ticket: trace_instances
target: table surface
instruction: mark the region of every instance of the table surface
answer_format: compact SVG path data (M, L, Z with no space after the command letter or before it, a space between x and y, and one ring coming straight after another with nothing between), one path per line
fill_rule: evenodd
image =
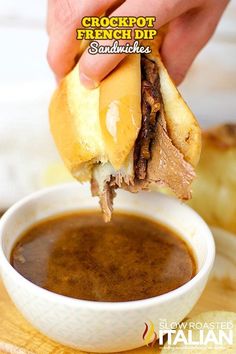
M28 353L41 354L62 354L83 353L80 351L67 348L47 338L32 327L22 316L15 307L7 294L0 279L0 311L1 315L0 328L0 353L24 354ZM236 285L227 279L219 280L215 279L211 279L197 304L189 315L190 316L205 311L217 310L232 311L236 311L235 297L236 291ZM157 348L151 349L146 347L124 353L137 354L157 354L158 352Z

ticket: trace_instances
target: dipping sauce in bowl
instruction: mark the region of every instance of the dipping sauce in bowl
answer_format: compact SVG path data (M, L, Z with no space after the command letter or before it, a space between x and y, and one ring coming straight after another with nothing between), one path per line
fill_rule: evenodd
M0 271L5 286L11 298L24 317L37 329L48 337L64 345L73 347L85 352L116 353L144 346L142 333L148 320L152 322L157 330L161 320L165 319L168 326L185 318L197 302L205 288L214 260L215 250L213 236L204 221L191 208L175 199L162 194L151 192L130 193L120 190L116 200L116 209L123 212L115 214L111 224L104 224L100 214L93 211L97 208L97 201L90 197L90 189L75 182L38 191L20 201L10 208L0 220ZM83 298L96 300L94 301L79 300ZM123 301L135 299L142 299L138 301Z
M105 224L100 213L95 211L82 211L78 213L59 215L36 224L22 235L14 247L11 254L11 264L21 275L35 284L50 291L73 298L97 301L119 302L144 299L167 293L183 285L196 275L196 264L191 250L184 240L171 229L151 219L141 216L121 212L113 214L112 222Z

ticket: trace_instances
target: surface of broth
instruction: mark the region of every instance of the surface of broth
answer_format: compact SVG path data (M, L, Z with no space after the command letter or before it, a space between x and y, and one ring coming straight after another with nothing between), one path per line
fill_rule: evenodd
M115 302L136 300L148 298L163 294L175 289L186 283L195 275L196 269L195 262L190 250L184 241L171 229L150 219L136 215L121 213L114 213L111 223L104 223L100 213L95 211L59 215L35 225L25 232L16 244L11 255L11 263L16 270L26 278L41 287L56 293L75 298L98 301L108 301Z

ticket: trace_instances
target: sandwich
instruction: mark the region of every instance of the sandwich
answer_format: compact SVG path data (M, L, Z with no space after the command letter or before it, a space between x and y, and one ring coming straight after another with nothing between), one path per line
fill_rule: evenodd
M202 151L200 160L196 170L197 177L192 185L192 199L187 203L200 214L209 225L226 230L236 235L236 205L235 201L236 197L236 124L229 123L209 128L202 133Z
M112 215L113 201L117 189L121 188L131 192L150 189L155 185L171 189L179 199L186 200L191 197L191 184L195 174L194 169L199 161L201 146L201 132L197 121L175 86L162 62L158 49L159 42L151 41L152 53L143 55L130 54L102 81L99 87L93 90L89 90L82 86L78 77L78 63L72 71L62 80L52 98L49 111L51 131L60 154L65 164L76 179L81 182L90 181L92 194L99 197L101 207L105 221L109 221Z

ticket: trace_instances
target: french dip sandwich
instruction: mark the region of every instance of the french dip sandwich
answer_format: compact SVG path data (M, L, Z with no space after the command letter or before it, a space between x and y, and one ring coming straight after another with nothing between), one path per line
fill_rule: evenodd
M105 221L111 220L113 200L117 188L122 188L131 192L150 189L153 184L170 188L178 198L185 200L190 198L191 194L190 189L192 181L195 175L194 170L199 160L201 147L201 131L195 118L178 91L163 64L158 51L158 42L151 41L150 45L153 53L145 55L132 54L126 57L110 75L103 80L98 88L91 90L84 88L81 84L78 77L78 65L62 80L52 99L50 106L50 121L51 131L60 154L66 165L76 179L81 182L90 181L92 194L99 197Z

